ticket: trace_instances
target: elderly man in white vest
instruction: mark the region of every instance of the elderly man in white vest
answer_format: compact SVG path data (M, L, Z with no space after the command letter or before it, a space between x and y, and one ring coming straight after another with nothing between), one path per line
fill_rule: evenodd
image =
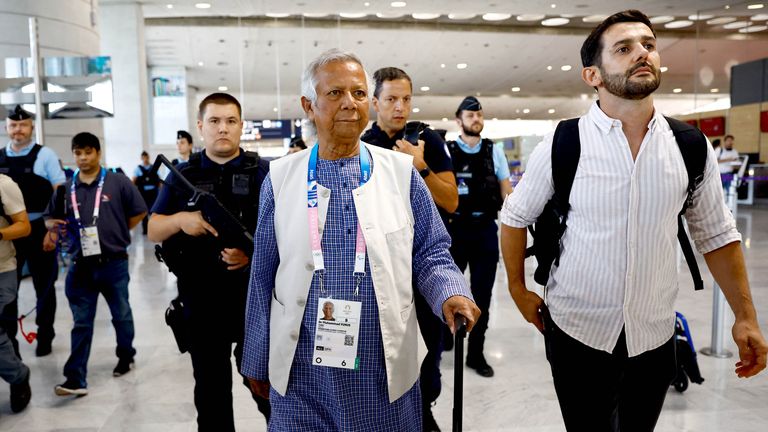
M272 410L269 431L396 431L420 431L422 423L418 377L420 364L418 330L413 303L412 279L437 315L453 328L455 314L466 317L470 330L479 315L465 280L449 255L450 240L423 180L413 168L410 156L363 144L359 138L369 120L368 76L356 55L331 49L310 63L302 78L302 107L317 130L316 146L272 162L271 171L263 185L246 316L245 342L242 372L251 379L252 388L271 399ZM334 320L322 320L325 303L333 302Z

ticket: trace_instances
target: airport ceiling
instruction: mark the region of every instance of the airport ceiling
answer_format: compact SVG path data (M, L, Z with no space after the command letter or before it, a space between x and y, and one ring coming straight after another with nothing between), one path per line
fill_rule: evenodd
M185 66L188 82L201 96L222 87L243 99L246 118L302 118L299 102L300 77L304 64L326 49L337 47L358 53L370 73L383 66L399 66L408 72L414 82L414 119L450 119L463 95L479 95L487 118L512 119L558 119L581 114L593 98L593 91L580 80L579 47L597 20L618 10L639 7L655 21L662 63L667 69L656 97L666 114L677 114L705 106L729 93L731 65L768 57L768 1L761 9L759 0L744 3L704 0L649 0L642 2L595 0L560 1L486 0L409 0L402 2L375 0L208 0L209 8L195 7L201 0L170 0L162 1L143 1L148 66Z

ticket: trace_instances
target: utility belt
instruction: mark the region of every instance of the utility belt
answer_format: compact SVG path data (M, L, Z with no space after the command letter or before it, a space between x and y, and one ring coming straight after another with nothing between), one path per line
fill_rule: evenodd
M105 265L114 261L127 260L129 255L125 252L119 253L109 253L83 257L81 251L76 257L75 255L73 262L78 265L97 266Z

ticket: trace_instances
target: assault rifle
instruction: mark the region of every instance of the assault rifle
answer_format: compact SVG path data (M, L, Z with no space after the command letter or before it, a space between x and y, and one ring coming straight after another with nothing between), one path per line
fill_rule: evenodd
M253 237L246 226L237 219L212 193L202 190L194 185L163 155L159 155L152 166L152 172L157 173L161 165L165 165L173 175L173 181L169 183L164 180L163 182L166 187L173 187L188 195L188 204L201 210L202 216L218 233L218 239L223 247L241 249L249 258L253 251Z

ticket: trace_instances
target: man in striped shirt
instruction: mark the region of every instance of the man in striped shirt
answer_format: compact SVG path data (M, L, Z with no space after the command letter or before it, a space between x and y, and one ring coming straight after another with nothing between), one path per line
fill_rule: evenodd
M598 91L599 99L579 121L580 158L569 201L568 227L563 237L559 264L551 269L544 300L525 287L524 258L528 225L534 223L553 193L551 157L552 135L547 136L530 157L525 175L502 209L502 248L509 278L509 291L523 316L545 334L546 350L564 420L568 431L653 431L667 390L676 373L674 342L674 304L677 293L676 251L677 215L685 202L688 181L685 164L668 122L654 107L652 95L660 83L660 59L651 23L642 12L631 10L615 14L596 27L582 46L583 80ZM758 326L735 222L723 201L716 160L712 149L707 145L708 158L703 178L685 215L695 246L704 256L736 316L733 333L740 357L735 370L739 377L751 377L765 368L768 346Z

